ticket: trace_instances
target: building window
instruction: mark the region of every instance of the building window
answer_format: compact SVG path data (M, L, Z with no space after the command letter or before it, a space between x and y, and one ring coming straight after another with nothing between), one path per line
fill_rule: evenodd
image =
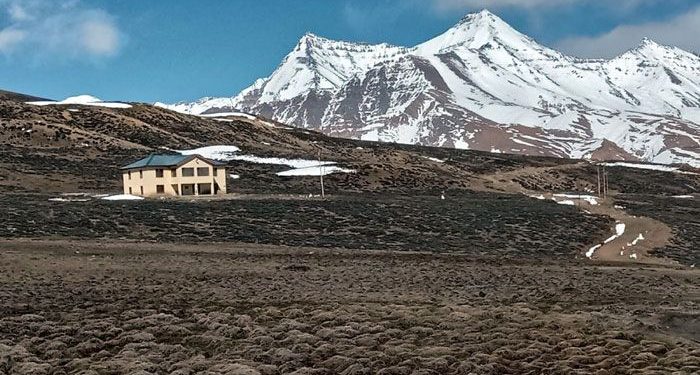
M185 177L190 177L194 176L194 168L182 168L182 176Z
M144 194L144 190L142 185L140 188L140 194L143 195Z
M205 184L198 184L198 194L201 195L212 195L211 184L207 183Z
M164 185L156 185L156 193L159 194L164 194Z
M163 169L156 169L156 177L158 178L162 178L164 173Z
M139 171L140 179L143 179L143 171L141 170Z
M131 171L128 171L128 179L131 180Z
M172 169L171 172L171 177L177 177L177 171L176 169Z
M129 187L129 193L131 196L132 192L132 187Z
M200 176L209 176L209 168L207 167L198 167L197 170L197 175Z
M219 169L215 168L213 170L213 176L215 176L215 178L218 174L218 172L217 174L218 170Z

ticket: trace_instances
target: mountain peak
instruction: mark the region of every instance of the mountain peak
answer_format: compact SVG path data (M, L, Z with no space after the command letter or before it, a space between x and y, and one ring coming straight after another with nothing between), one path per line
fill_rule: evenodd
M479 12L468 14L459 21L456 25L449 29L444 33L418 46L418 50L428 51L437 54L442 53L457 48L463 47L469 49L478 49L485 45L494 41L498 40L506 44L511 44L517 48L525 44L532 44L532 40L511 27L511 26L496 15L487 10L483 10Z
M484 9L479 12L473 13L468 14L459 21L456 26L467 24L472 24L486 26L495 24L500 23L505 23L502 19L493 13L486 9Z
M305 45L311 43L316 43L326 41L327 39L317 35L311 32L306 32L300 39L298 43L300 45Z
M644 37L639 44L638 48L651 48L662 47L662 45L658 43L647 37Z
M632 55L644 58L662 57L666 54L674 51L674 47L671 47L660 44L651 39L647 37L644 37L637 46L631 49L621 56L622 57L626 56L631 54Z

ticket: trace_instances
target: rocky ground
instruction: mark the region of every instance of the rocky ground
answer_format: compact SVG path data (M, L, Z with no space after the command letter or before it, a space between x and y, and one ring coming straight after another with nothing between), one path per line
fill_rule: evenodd
M686 196L675 197L643 195L625 195L617 198L616 203L632 214L654 218L668 225L672 230L672 235L669 244L654 250L654 256L673 259L685 264L700 266L700 203L697 198Z
M563 205L535 197L560 192L590 193L596 189L596 167L587 161L521 156L337 139L267 121L239 118L220 121L179 114L143 104L120 110L79 106L28 106L16 94L0 93L0 374L287 374L315 374L692 373L700 373L700 287L695 267L700 253L698 198L700 179L697 175L609 167L611 195L599 208ZM228 167L241 178L230 181L227 199L189 200L102 201L96 194L120 193L119 166L151 152L199 147L206 145L237 145L250 155L313 159L318 152L357 173L329 175L325 180L328 199L308 198L319 192L317 177L279 177L274 174L287 167L232 161ZM586 250L610 236L615 220L630 220L630 236L660 227L665 237L644 243L660 247L640 252L641 259L607 262L607 257L584 258ZM607 244L615 254L623 236Z
M112 202L76 196L26 195L0 195L0 203L5 209L0 218L0 238L71 238L160 242L236 242L355 249L450 252L495 257L532 257L543 256L573 258L581 254L589 243L606 238L613 222L605 216L583 214L573 207L521 196L490 193L446 194L444 201L438 196L389 196L372 194L336 196L323 200L294 196L284 198L262 197L216 200L157 200ZM57 198L69 201L49 201Z
M4 241L0 246L0 372L8 374L149 374L171 373L176 374L465 374L540 373L592 374L671 373L688 374L700 372L700 315L697 308L700 297L700 279L690 270L538 260L482 260L464 256L356 251L246 245L160 245L137 243Z

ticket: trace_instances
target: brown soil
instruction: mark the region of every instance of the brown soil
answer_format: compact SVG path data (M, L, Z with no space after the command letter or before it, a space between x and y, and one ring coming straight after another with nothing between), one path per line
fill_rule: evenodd
M700 282L696 271L633 265L597 266L532 260L512 261L479 260L462 256L225 244L193 246L136 243L45 241L0 241L0 372L10 374L116 374L127 373L152 374L372 374L635 373L697 373L700 369L700 316L696 309L700 298Z
M622 235L607 243L603 243L607 238L603 238L597 243L592 243L590 247L582 250L583 255L592 247L596 245L601 245L594 253L591 259L603 261L661 263L670 262L664 259L650 257L653 250L668 244L672 235L672 231L670 227L662 222L649 217L631 215L614 205L614 198L608 199L596 199L598 204L593 205L583 200L573 199L581 209L591 213L612 217L617 223L625 223L625 231ZM566 174L567 170L578 169L589 163L582 163L540 167L527 167L516 170L482 175L482 180L487 182L481 188L487 190L492 190L531 195L542 194L546 199L551 199L554 193L561 193L561 191L549 191L544 193L540 190L531 190L524 187L520 182L524 177L543 176L554 171ZM573 186L580 191L593 188L585 184ZM642 240L636 240L640 233L645 238ZM616 233L613 226L610 236Z
M630 215L622 209L613 207L612 200L600 200L598 205L586 205L585 209L593 213L610 216L618 222L625 224L625 232L620 236L597 249L594 254L594 259L609 261L663 262L668 260L652 257L651 254L655 248L663 247L669 243L672 234L669 226L660 221L647 217ZM641 233L643 240L636 240Z

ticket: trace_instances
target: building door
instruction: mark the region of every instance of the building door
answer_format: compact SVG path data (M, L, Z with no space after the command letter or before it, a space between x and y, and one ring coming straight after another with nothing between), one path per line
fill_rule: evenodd
M184 196L190 195L194 195L195 193L194 188L194 184L182 184L182 190L181 194Z
M210 195L212 194L211 185L210 183L201 183L203 184L198 184L198 195Z

